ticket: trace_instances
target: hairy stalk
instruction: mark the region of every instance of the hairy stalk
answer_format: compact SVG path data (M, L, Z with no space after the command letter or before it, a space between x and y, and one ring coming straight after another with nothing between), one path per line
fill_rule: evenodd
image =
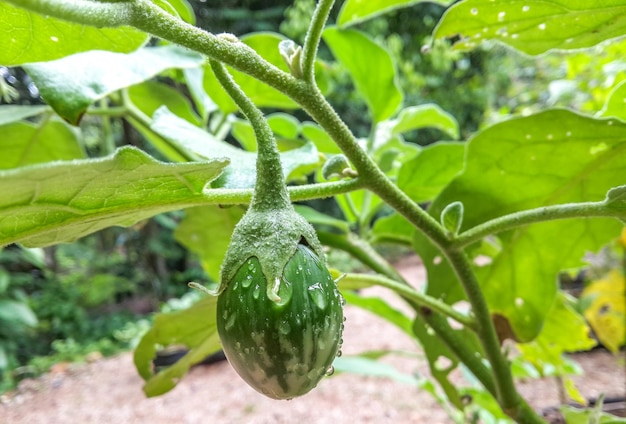
M493 375L489 369L482 361L482 356L477 354L471 346L451 328L441 311L436 311L434 308L424 307L417 311L427 324L434 330L437 335L444 343L470 371L493 396L496 397L496 387L493 379Z
M306 35L301 58L301 66L303 74L303 78L307 83L314 84L315 80L315 71L314 67L321 36L330 12L334 4L334 0L320 0L318 3L313 15L312 20Z
M623 216L624 212L608 208L604 202L586 202L584 203L575 203L550 206L517 212L511 214L496 218L471 228L457 236L452 243L452 246L456 248L463 247L480 240L488 235L495 234L529 224L561 219L588 217L618 217Z
M254 194L250 205L251 209L262 211L269 211L291 207L290 200L284 182L283 171L279 153L272 131L262 113L245 94L227 71L224 65L214 60L210 60L210 65L217 79L250 122L254 131L258 146L258 150L256 163L257 175Z
M440 313L445 316L453 319L463 325L469 328L475 328L476 323L473 317L464 314L454 309L446 303L417 291L412 287L389 278L380 275L360 274L352 274L348 273L342 280L348 282L356 282L363 283L385 287L394 291L404 298L413 302L423 308Z
M366 242L351 234L345 236L322 231L318 231L318 238L322 244L342 250L346 252L374 271L389 278L402 283L408 286L408 282L403 278L391 264L377 252Z

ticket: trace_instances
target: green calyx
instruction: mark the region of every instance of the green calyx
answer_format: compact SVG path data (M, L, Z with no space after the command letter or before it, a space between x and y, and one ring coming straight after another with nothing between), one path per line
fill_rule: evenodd
M263 274L267 280L267 298L275 302L280 302L279 292L281 279L285 266L297 250L299 243L308 246L320 259L324 263L322 249L312 226L289 205L278 209L270 210L261 210L251 207L236 226L221 269L221 279L217 294L221 293L233 279L237 271L249 258L254 257L258 260Z

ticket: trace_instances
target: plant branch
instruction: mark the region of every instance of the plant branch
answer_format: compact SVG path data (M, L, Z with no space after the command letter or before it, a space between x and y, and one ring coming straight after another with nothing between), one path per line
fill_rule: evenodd
M359 189L362 187L362 182L357 179L342 181L312 184L297 186L288 186L287 190L292 201L304 201L331 197ZM197 206L210 204L231 205L250 204L253 194L253 189L231 189L216 188L204 191L205 196L197 202Z
M365 283L369 285L376 285L390 289L394 291L405 299L410 300L419 305L429 310L434 311L451 318L463 325L471 329L475 328L476 323L473 317L464 314L454 309L449 305L435 298L419 292L412 287L381 275L361 274L355 274L349 273L343 278L348 282L352 281Z
M456 248L463 247L478 241L487 236L530 224L535 223L561 219L588 217L616 217L623 216L624 213L618 210L607 208L605 202L587 202L583 203L573 203L550 206L517 212L511 214L496 218L471 228L457 236L452 242L452 246Z
M249 121L254 131L258 147L256 166L257 175L254 193L250 207L253 209L267 211L292 207L284 182L283 170L277 145L272 131L263 114L245 94L228 72L223 64L211 58L210 65L216 77L222 86Z
M433 330L437 335L452 352L470 371L493 396L496 397L496 390L492 372L482 361L482 355L478 355L474 348L464 339L451 328L444 316L433 308L425 307L419 309L418 312L423 319Z
M304 80L310 84L315 84L315 61L322 33L331 10L334 4L334 0L320 0L315 10L305 38L301 60L301 66Z
M402 282L404 285L409 286L406 281L388 261L379 254L366 242L360 239L353 234L342 235L322 231L318 231L318 238L322 244L342 250L346 252L374 271L396 281Z

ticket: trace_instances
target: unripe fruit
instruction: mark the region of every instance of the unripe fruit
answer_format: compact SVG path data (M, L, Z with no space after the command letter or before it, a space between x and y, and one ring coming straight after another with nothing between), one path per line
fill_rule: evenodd
M268 283L257 257L251 257L243 263L218 299L217 308L217 326L224 351L230 363L244 380L257 391L276 399L288 399L305 394L315 387L328 371L340 348L343 323L342 299L329 272L316 253L303 244L299 244L295 252L284 267L280 280L272 283L276 288L268 290ZM273 299L267 296L273 292L278 296Z

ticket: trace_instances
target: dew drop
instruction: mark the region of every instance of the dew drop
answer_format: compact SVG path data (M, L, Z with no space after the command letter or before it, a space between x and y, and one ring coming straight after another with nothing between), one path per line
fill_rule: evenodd
M332 376L334 374L335 370L334 366L331 365L325 372L325 376Z
M320 310L324 310L327 304L325 294L323 288L319 282L312 285L308 288L308 293L310 297L313 302Z
M236 316L235 314L231 314L228 318L227 323L226 321L225 328L226 330L230 330L234 325L236 320Z
M545 30L546 28L546 24L544 23L542 23L538 25L538 28L541 30Z
M259 298L261 289L259 285L256 285L256 286L253 291L253 298L258 300Z
M522 8L522 12L528 12L530 10L530 6L526 5L525 4Z
M498 21L502 22L504 19L506 15L506 12L499 12L498 15Z
M472 8L470 12L471 12L472 15L477 15L478 13L478 9L476 8Z
M290 324L286 321L284 321L279 324L279 328L278 329L280 333L284 335L288 335L291 331L291 329Z
M251 285L252 281L252 277L253 276L249 275L243 280L242 285L242 287L247 288Z
M342 355L343 354L341 349L337 351L336 357L341 357Z

